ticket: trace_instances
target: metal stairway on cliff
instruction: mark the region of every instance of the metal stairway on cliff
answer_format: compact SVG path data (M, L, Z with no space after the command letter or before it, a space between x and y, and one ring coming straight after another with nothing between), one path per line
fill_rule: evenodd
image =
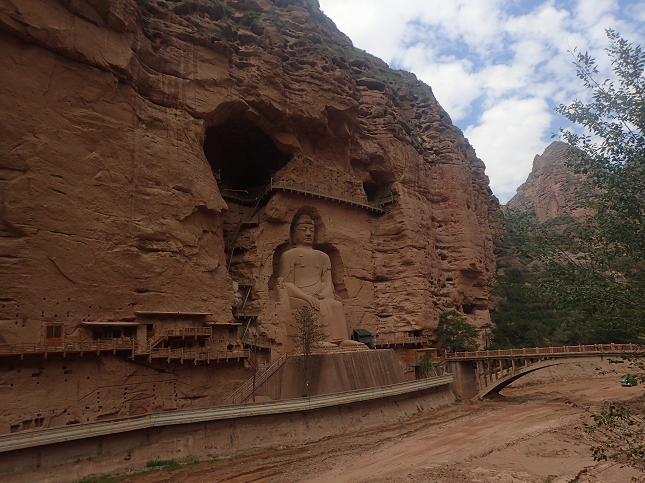
M234 279L237 284L238 282L238 288L244 290L244 296L242 297L242 301L239 306L234 308L233 312L234 318L245 320L249 323L253 318L257 318L259 311L247 308L246 306L248 301L249 301L252 289L255 285L255 280L249 279Z
M231 395L227 397L224 403L225 405L232 404L239 404L241 403L252 394L254 386L254 378L251 377ZM255 388L258 388L263 383L281 367L282 367L290 356L289 354L283 354L278 360L263 372L255 377Z

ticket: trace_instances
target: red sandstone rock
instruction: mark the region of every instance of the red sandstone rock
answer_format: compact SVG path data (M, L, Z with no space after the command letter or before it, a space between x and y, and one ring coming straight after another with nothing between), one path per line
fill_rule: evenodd
M567 144L560 142L554 142L547 147L542 155L536 155L533 162L533 168L525 183L518 187L516 195L507 203L506 207L520 211L534 214L538 222L542 223L555 218L564 217L570 217L577 221L583 220L589 213L588 209L582 206L580 194L576 191L582 189L581 183L582 175L576 175L571 168L566 166L568 150L572 148Z
M0 351L23 344L47 344L47 326L63 324L63 340L71 342L97 338L96 323L139 323L132 332L143 354L152 332L233 322L234 278L254 280L245 308L259 314L249 326L279 355L287 343L274 280L277 250L287 244L292 217L304 206L318 214L322 230L316 245L331 255L336 292L343 302L350 328L365 328L376 334L423 332L432 338L440 313L453 309L465 312L476 326L489 322L488 297L495 268L489 218L498 209L481 162L427 86L408 73L389 69L383 62L359 50L321 12L315 0L166 1L102 0L6 0L0 7L0 188L2 193L0 253ZM45 426L168 408L217 404L250 375L235 358L197 367L135 355L135 363L125 361L128 352L100 353L100 368L77 353L51 355L44 361L42 351L23 360L4 357L1 375L5 411L0 433L42 418ZM381 216L348 204L278 191L260 205L258 226L243 227L234 241L244 249L235 251L228 271L225 247L250 209L234 199L271 180L309 185L365 201L390 190L397 196ZM210 338L171 337L159 343L183 349L239 350L248 319L241 317L242 326L215 325ZM137 378L151 381L149 373L164 375L181 390L133 397L128 389ZM105 387L119 388L128 403L85 403L84 397ZM100 375L100 382L60 382L65 370ZM103 337L117 329L122 340L126 333L122 326L107 325ZM150 312L200 312L208 315L136 314ZM28 398L37 383L44 394ZM238 284L238 306L245 289Z

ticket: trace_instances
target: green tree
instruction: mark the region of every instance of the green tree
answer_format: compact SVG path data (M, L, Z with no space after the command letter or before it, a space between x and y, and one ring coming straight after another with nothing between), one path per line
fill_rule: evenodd
M541 256L549 273L540 285L543 295L559 307L574 307L579 317L568 321L563 330L572 338L587 338L583 342L636 342L641 340L645 330L645 78L645 55L640 47L624 40L614 30L606 30L610 46L606 49L612 65L613 77L598 81L599 72L595 60L587 53L572 52L578 76L591 92L591 102L575 100L568 105L561 105L555 110L584 129L585 133L579 134L571 130L561 130L561 135L572 147L569 153L569 166L586 176L587 192L593 194L586 203L594 210L584 225L562 234L540 233L546 244Z
M295 317L295 323L294 327L297 332L289 337L295 342L296 350L302 354L300 366L304 377L305 397L308 395L308 388L310 377L310 359L313 349L325 340L325 336L318 322L318 312L309 306L305 306L297 311Z
M629 43L612 30L606 30L610 45L606 50L612 64L612 78L598 80L599 73L595 59L587 53L572 52L578 76L591 94L591 102L576 100L569 104L557 106L556 111L585 130L582 135L572 130L561 130L561 135L570 145L568 165L586 178L581 192L593 213L583 223L556 230L530 223L525 224L525 246L545 265L538 284L539 295L563 315L562 322L552 337L566 343L639 342L645 333L645 140L643 132L645 125L645 55L639 46Z
M473 351L478 349L477 337L478 339L478 330L469 324L466 317L453 310L440 315L440 320L437 334L441 348L453 352Z
M427 378L432 371L434 366L431 360L431 353L426 353L419 361L419 369L421 378Z
M611 61L614 79L596 80L599 73L595 60L587 52L583 54L574 52L577 74L586 88L591 90L592 102L587 103L577 100L568 105L561 105L555 109L570 121L585 128L585 134L577 134L568 130L561 130L561 134L568 143L577 148L571 151L571 163L574 168L585 175L597 194L591 205L597 213L592 217L594 240L616 257L629 256L642 261L645 257L645 212L643 208L645 184L645 75L645 54L640 47L624 40L614 30L606 30L611 46L606 50Z
M616 342L638 342L643 331L642 305L633 302L639 295L639 280L642 276L637 261L609 259L606 250L596 243L587 225L571 223L562 225L538 224L525 214L507 213L505 219L506 232L516 258L513 265L526 264L525 268L503 267L501 259L497 264L503 269L495 294L505 299L491 316L496 325L494 332L494 348L525 347L540 345L571 345Z
M590 333L613 342L642 341L645 330L645 177L645 54L640 47L623 39L614 30L606 30L610 45L606 50L611 62L614 77L599 81L600 74L595 61L588 53L573 52L578 76L591 92L591 102L574 101L568 105L560 105L556 110L573 123L586 128L584 134L561 130L563 138L576 149L571 149L570 166L584 175L594 194L588 204L595 212L580 231L567 234L565 249L555 244L544 258L551 277L540 286L557 304L574 306L585 316L563 328L571 332ZM597 442L592 448L595 460L610 459L645 471L645 459L643 401L642 397L624 406L613 402L605 402L598 413L590 413L594 422L585 428ZM636 356L631 362L641 370L645 369L642 359Z

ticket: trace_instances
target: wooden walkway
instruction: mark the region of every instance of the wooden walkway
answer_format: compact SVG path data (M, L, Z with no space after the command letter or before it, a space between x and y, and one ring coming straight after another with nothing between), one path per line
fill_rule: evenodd
M235 350L216 350L209 348L157 348L150 350L149 359L165 359L169 362L174 361L178 361L183 364L186 361L194 363L203 362L209 363L213 361L217 362L222 361L246 359L250 356L249 350L245 349Z
M42 355L46 358L48 354L59 353L64 355L71 354L95 353L108 352L128 351L134 354L138 350L139 346L136 340L128 338L121 339L79 340L62 342L57 344L39 343L30 343L6 344L0 345L0 356L20 356L21 360L26 355Z
M5 344L0 346L0 356L19 356L22 360L25 355L43 355L46 359L49 354L61 354L65 357L69 354L76 354L82 356L86 354L92 354L126 352L131 360L137 356L146 357L150 360L155 359L164 359L168 362L175 361L182 363L186 361L195 363L202 362L237 360L249 357L249 350L245 349L229 350L207 347L185 348L155 348L150 344L140 345L135 339L127 338L120 339L82 340L70 340L54 345L38 343ZM179 337L211 337L212 327L194 327L179 329L165 329L164 336ZM163 336L157 343L164 339Z
M271 178L269 182L256 197L241 195L237 192L229 190L222 190L221 195L238 203L252 205L251 211L241 218L236 228L226 245L227 255L227 269L230 271L234 250L242 247L236 243L237 237L244 226L257 226L256 215L263 201L274 192L292 193L304 196L327 200L356 207L377 213L385 213L385 206L395 202L396 194L389 192L372 202L343 193L288 181L278 181Z
M385 213L384 207L396 201L396 195L391 191L371 202L364 199L336 191L323 189L309 185L296 183L292 181L281 181L271 178L269 182L257 196L248 195L246 196L237 191L229 190L221 190L222 197L235 201L241 204L255 205L260 203L273 192L280 192L293 193L305 196L328 200L361 208L380 213ZM252 213L246 218L250 218L256 213Z
M387 335L375 336L373 342L373 347L384 347L409 346L427 345L429 342L428 336L405 336L397 334L395 335Z

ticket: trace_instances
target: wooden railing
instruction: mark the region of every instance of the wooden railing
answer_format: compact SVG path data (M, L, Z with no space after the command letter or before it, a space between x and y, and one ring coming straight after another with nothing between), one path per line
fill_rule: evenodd
M211 337L212 333L212 326L205 327L202 326L198 327L190 327L164 328L157 332L153 337L148 340L148 347L152 348L164 340L166 340L170 337L183 337L181 338L190 337Z
M259 315L259 310L255 309L244 308L241 308L237 309L233 309L233 315L235 318L254 317L258 317Z
M50 345L50 343L28 343L8 344L0 345L0 356L16 355L35 354L62 353L76 353L91 352L112 351L114 352L127 350L134 351L138 348L138 344L135 339L127 338L118 338L116 339L82 340L67 340L58 344Z
M565 357L570 355L591 354L609 354L632 353L645 352L645 346L636 344L610 344L602 344L586 345L551 347L529 348L501 350L494 350L448 353L441 358L446 360L469 359L496 359L505 357L520 358L524 356L542 356Z
M249 357L249 350L244 349L234 350L217 350L210 348L156 348L150 350L149 355L150 359L161 358L169 360L179 360L182 362L188 360L196 362L203 361L237 359Z
M332 353L347 352L368 351L370 350L368 346L364 344L357 344L353 345L349 345L344 347L334 346L320 347L316 347L312 348L311 353L314 354L323 354ZM298 355L303 355L301 354L295 354Z
M265 336L261 336L251 337L248 333L242 340L243 344L251 346L255 346L261 348L271 348L272 346L271 340Z
M394 334L392 335L381 335L373 337L373 347L379 346L402 345L420 345L427 344L429 340L427 336L408 336L400 334Z

